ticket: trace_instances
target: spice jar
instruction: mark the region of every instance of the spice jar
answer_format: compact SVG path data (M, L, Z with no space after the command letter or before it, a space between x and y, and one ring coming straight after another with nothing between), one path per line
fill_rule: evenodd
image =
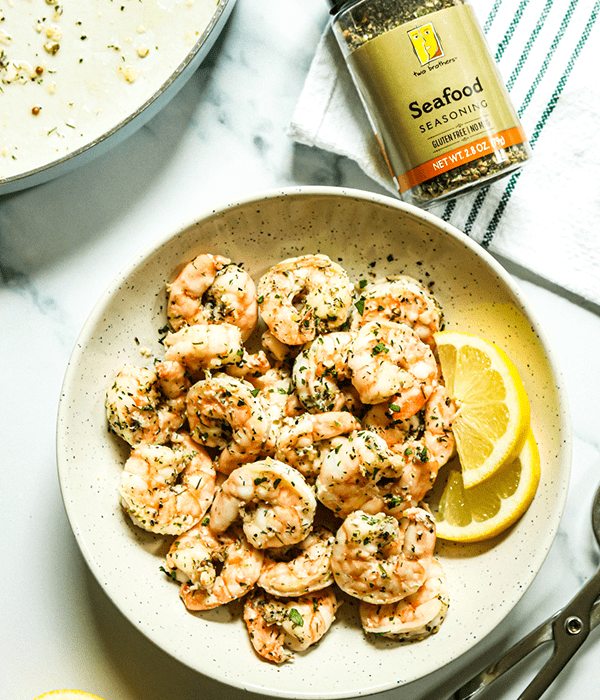
M332 27L369 118L400 196L405 201L424 207L469 191L520 169L531 156L531 148L488 47L482 30L470 4L465 0L331 0Z

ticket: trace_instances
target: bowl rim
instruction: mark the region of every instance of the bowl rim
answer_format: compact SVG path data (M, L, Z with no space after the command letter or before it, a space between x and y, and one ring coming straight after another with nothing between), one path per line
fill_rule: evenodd
M253 203L280 198L300 196L350 197L388 206L412 215L440 229L458 240L486 262L523 307L529 321L543 348L555 382L557 401L560 413L557 419L563 437L560 448L562 468L566 487L559 491L556 503L560 513L551 532L550 544L533 576L496 624L478 639L475 645L448 662L454 664L482 643L515 607L537 576L552 547L564 512L571 472L572 452L572 427L565 381L554 350L535 312L517 284L503 266L486 250L457 228L429 212L386 195L346 187L312 185L281 187L257 192L227 200L214 207L206 207L196 215L187 218L154 239L132 258L112 280L93 307L77 338L66 368L57 413L56 440L57 469L61 495L69 523L86 563L99 583L104 580L103 574L87 544L66 497L60 476L66 436L61 433L61 426L66 420L68 387L75 373L79 359L95 325L114 289L135 271L146 259L180 234L205 220L218 216L227 211ZM307 693L299 695L291 691L267 688L216 674L209 677L228 686L268 696L284 698L333 698L358 697L353 693L331 694ZM142 623L137 623L120 604L111 598L111 602L146 638L157 644ZM386 686L360 690L359 695L369 695L384 692L396 686ZM173 655L169 651L160 647L166 654Z

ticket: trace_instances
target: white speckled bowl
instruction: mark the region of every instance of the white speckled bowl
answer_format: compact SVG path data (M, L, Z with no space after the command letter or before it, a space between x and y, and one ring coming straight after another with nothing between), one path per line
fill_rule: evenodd
M564 383L547 339L525 299L504 269L466 236L430 214L387 197L336 188L307 187L268 192L203 213L159 239L128 265L102 296L81 333L68 366L58 418L58 458L60 482L67 514L84 556L103 589L134 625L164 650L199 672L230 685L273 696L300 698L350 697L379 692L416 680L454 660L482 639L507 615L533 581L554 539L566 498L570 469L570 427ZM158 330L165 324L165 283L178 267L203 250L223 254L245 265L257 279L274 262L303 253L321 252L340 262L354 278L368 271L381 275L405 272L435 283L434 289L445 309L448 327L479 333L505 348L521 373L531 401L533 429L539 444L543 468L541 483L535 500L521 521L495 541L471 546L437 545L449 581L452 607L438 634L416 644L402 645L388 640L368 641L361 632L356 605L345 603L334 626L317 647L297 656L295 663L278 668L260 661L252 650L238 606L193 614L186 611L174 586L159 570L168 546L163 539L135 529L119 506L117 490L127 450L107 429L104 408L105 391L118 369L126 362L145 364L140 345L162 356Z

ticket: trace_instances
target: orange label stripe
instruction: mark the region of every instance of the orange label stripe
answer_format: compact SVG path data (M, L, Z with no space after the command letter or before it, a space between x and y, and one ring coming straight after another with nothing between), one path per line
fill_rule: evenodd
M403 193L415 186L431 179L436 176L501 149L507 148L528 141L523 127L512 127L512 128L487 136L454 149L424 163L414 168L403 175L397 178L399 193Z

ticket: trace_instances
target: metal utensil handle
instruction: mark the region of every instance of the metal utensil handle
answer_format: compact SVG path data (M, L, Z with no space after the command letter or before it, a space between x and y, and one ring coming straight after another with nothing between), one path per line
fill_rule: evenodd
M517 700L535 700L539 698L585 640L592 626L590 622L593 608L593 627L600 621L600 600L596 600L600 594L600 570L570 602L565 608L540 625L512 647L500 658L458 689L453 696L455 700L471 700L525 658L543 643L554 642L553 655Z
M471 679L455 692L453 700L470 700L478 695L500 677L510 670L542 644L553 641L553 623L558 613L544 622L513 646L500 658Z
M571 658L581 646L589 634L591 627L592 610L600 593L600 569L552 622L555 649L552 656L531 682L517 700L538 700Z

